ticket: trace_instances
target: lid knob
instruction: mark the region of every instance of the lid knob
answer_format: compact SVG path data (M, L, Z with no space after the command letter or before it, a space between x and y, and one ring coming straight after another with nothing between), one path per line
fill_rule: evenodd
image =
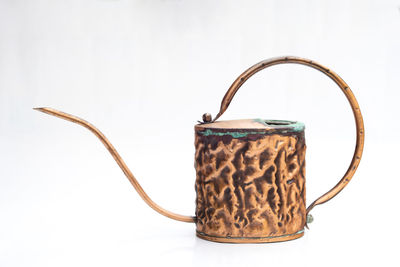
M212 121L212 115L209 113L205 113L202 115L203 123L208 123Z

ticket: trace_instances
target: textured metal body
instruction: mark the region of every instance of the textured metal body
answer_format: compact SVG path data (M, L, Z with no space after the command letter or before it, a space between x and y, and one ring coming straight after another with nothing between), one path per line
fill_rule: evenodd
M364 123L358 103L350 88L336 73L314 61L302 58L287 56L262 61L254 65L241 74L233 83L223 98L219 112L213 120L210 113L203 114L203 122L195 126L196 136L196 190L197 194L196 207L196 216L187 216L168 211L157 204L147 195L110 141L93 125L78 117L50 108L34 108L37 110L59 118L73 122L90 130L105 146L137 192L148 205L157 212L172 219L184 222L195 222L197 227L197 236L212 241L242 243L249 242L253 243L283 241L294 239L303 235L307 215L315 206L325 203L337 195L351 180L360 162L364 145ZM346 97L352 109L356 126L356 145L352 160L345 174L336 185L305 208L305 171L304 158L305 154L304 125L296 122L255 120L217 121L227 109L238 90L250 77L262 70L275 65L292 63L308 66L320 71L333 80L340 88Z
M205 124L195 127L195 146L196 190L197 194L196 205L196 227L198 236L209 240L225 242L267 242L288 240L302 236L304 226L306 222L305 189L305 147L304 130L271 125L266 129L228 129L208 128Z

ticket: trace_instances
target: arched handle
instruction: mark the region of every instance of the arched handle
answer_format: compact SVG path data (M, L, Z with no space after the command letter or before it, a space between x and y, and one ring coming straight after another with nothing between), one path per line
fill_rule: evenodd
M333 80L341 89L350 103L355 118L356 128L356 145L353 157L349 167L342 179L330 190L314 201L307 209L307 215L311 209L317 205L327 202L335 196L346 186L353 176L360 162L363 150L364 142L364 127L362 115L357 101L349 87L343 79L333 71L311 60L297 57L288 56L286 57L282 57L274 58L262 61L249 68L236 79L227 92L224 97L221 104L220 111L212 122L216 121L227 109L233 98L236 93L246 80L259 71L274 65L289 63L292 63L304 65L311 67L320 71ZM211 116L202 116L208 119L204 121L211 121Z

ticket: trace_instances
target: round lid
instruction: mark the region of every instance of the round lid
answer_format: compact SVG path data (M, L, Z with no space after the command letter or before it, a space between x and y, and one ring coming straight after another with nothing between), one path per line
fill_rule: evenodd
M251 130L274 131L283 131L298 132L303 131L305 127L303 123L295 121L279 120L250 119L242 119L238 120L217 121L210 123L205 123L197 124L195 127L196 130L204 130L208 129L225 131L228 130L237 130L241 131L246 130Z

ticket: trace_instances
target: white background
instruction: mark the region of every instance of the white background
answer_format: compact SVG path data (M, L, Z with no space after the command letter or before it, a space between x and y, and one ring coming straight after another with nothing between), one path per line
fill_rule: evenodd
M2 1L0 5L0 266L290 266L363 266L368 265L399 266L399 157L400 1L182 1L178 0L130 1ZM282 55L292 55L310 58L334 70L349 84L357 98L364 116L366 137L365 153L354 179L334 200L313 209L314 222L303 238L283 243L234 245L209 242L196 238L194 225L173 221L154 212L142 201L101 143L86 129L32 110L35 106L49 106L83 117L98 127L113 143L149 195L164 208L187 215L194 215L194 125L204 112L217 113L220 102L228 87L241 72L261 60ZM280 65L257 74L242 87L222 119L255 118L300 120L306 124L307 156L307 203L334 186L346 170L354 150L355 128L350 107L337 85L317 71L300 65Z

